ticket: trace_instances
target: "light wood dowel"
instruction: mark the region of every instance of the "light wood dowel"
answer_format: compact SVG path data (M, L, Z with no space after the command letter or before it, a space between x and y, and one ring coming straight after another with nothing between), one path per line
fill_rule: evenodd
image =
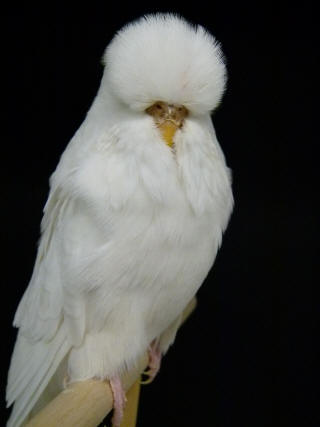
M133 385L129 390L127 393L127 401L124 412L124 416L121 425L121 427L135 427L136 425L137 416L138 412L138 408L141 384L140 383L140 377Z

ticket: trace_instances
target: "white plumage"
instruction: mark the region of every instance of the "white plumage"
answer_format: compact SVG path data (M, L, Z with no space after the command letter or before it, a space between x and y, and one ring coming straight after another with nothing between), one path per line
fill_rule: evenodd
M7 426L18 427L24 422L34 407L38 408L59 391L66 376L70 382L95 377L108 378L129 368L146 350L151 341L160 337L164 330L176 320L202 283L213 263L233 206L230 174L216 138L210 115L222 97L226 76L220 48L212 37L201 27L193 27L180 18L172 15L153 15L141 19L127 26L116 35L104 54L105 70L99 91L85 120L67 147L50 181L50 192L41 226L42 235L32 278L18 308L14 322L19 331L10 367L7 390L8 405L15 404ZM157 101L183 105L190 111L182 127L175 132L173 149L166 145L153 119L145 110ZM161 351L165 352L174 339L178 321L171 331L160 338Z

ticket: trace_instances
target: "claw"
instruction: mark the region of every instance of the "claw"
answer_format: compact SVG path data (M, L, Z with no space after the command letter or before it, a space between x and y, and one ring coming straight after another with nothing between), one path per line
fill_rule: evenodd
M140 379L140 384L142 385L146 385L151 383L154 379L155 375L154 375L152 370L151 369L147 369L149 370L145 370L142 374L142 378L143 376L147 376L148 378L144 380L142 379Z
M142 375L145 375L149 377L149 378L145 380L141 380L140 383L146 385L146 384L150 384L154 379L158 372L160 368L161 362L161 357L162 357L160 349L159 349L157 340L154 340L150 346L148 350L149 356L149 360L148 369L144 371Z

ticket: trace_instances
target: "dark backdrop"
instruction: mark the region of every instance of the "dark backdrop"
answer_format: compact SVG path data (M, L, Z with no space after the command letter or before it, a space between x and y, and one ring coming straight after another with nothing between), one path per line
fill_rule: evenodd
M1 168L2 178L2 291L1 390L5 386L7 371L16 333L11 326L14 313L32 272L43 206L48 192L48 179L66 145L82 121L97 91L102 72L101 57L114 32L127 22L147 12L172 11L180 13L191 21L206 26L220 41L227 59L229 83L222 105L213 117L218 137L234 176L235 210L214 267L199 293L199 305L193 316L180 331L174 346L164 360L161 372L153 384L142 391L138 426L215 426L219 427L289 425L294 421L305 427L319 425L317 414L312 409L316 401L315 372L315 335L317 300L314 292L317 242L316 237L316 204L318 199L316 173L318 167L315 126L317 119L313 77L317 56L315 7L305 2L299 7L282 1L282 8L271 2L259 2L259 6L243 3L214 2L208 7L198 2L161 8L138 4L126 5L119 2L111 7L110 2L90 2L83 6L52 6L47 9L30 5L8 7L2 16L4 68L6 72L2 90L4 125ZM0 425L4 425L7 413L3 412ZM281 410L272 418L272 408Z

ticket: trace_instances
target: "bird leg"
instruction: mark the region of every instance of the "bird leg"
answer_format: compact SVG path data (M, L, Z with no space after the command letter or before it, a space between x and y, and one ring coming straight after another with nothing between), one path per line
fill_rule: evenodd
M115 427L120 427L121 422L123 417L125 404L127 400L126 397L121 381L120 376L115 376L110 379L110 386L112 391L113 397L113 409L112 426Z
M144 381L141 381L141 384L148 384L152 382L157 374L159 372L161 363L162 355L159 345L158 339L154 339L156 340L153 340L148 349L149 361L148 366L148 370L144 371L143 375L149 376L148 377L148 379Z

